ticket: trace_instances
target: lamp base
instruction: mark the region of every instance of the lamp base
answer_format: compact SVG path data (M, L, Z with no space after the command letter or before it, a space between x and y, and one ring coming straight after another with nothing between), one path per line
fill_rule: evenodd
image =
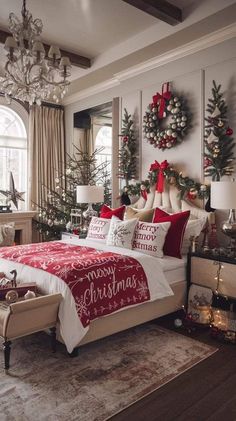
M223 233L229 237L231 238L230 244L228 248L234 256L236 256L236 219L235 210L233 209L232 208L229 212L229 216L228 220L223 222L221 228Z
M97 211L94 210L92 206L92 204L88 204L88 208L84 211L82 215L83 217L83 225L81 230L83 234L87 234L90 221L91 221L92 217L96 217L98 215Z

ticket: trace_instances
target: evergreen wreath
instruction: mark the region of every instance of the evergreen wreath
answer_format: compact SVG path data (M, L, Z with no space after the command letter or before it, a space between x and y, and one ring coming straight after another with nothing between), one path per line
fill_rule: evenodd
M149 104L143 118L143 125L144 135L149 143L153 145L156 148L163 150L171 148L180 143L181 143L188 130L190 117L184 107L183 99L181 99L169 90L169 82L162 85L162 94L158 93L153 96L153 102ZM162 122L168 115L172 117L171 121L165 129L162 125Z

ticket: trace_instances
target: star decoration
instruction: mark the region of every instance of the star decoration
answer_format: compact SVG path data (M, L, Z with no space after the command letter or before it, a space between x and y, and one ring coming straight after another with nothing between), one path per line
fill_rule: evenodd
M10 186L9 190L3 191L5 190L0 190L0 193L4 195L7 199L5 200L10 201L12 201L16 208L17 210L18 208L18 201L25 201L23 197L22 197L25 192L19 192L16 190L13 175L11 171L10 173Z

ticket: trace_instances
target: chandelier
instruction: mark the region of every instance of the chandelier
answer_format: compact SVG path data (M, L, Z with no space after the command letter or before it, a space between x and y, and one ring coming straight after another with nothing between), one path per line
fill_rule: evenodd
M23 0L22 13L22 21L12 12L9 16L9 29L12 35L6 38L4 47L7 52L7 60L4 68L5 72L4 76L0 77L0 91L4 93L9 103L13 97L25 102L29 102L30 105L35 104L40 105L42 101L51 100L59 103L66 93L70 83L68 80L70 73L71 64L68 57L62 57L59 48L55 46L51 46L47 55L43 44L40 40L43 27L41 19L33 19L32 15L26 8L26 0Z

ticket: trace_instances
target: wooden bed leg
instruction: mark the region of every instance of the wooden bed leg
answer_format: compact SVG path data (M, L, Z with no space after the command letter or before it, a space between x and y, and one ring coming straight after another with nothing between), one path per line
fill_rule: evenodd
M50 327L51 340L52 352L55 353L56 351L56 327L52 327L51 329Z
M4 358L4 366L5 370L8 370L10 366L10 359L11 345L11 341L5 341L4 343L3 341Z
M79 348L77 347L75 347L71 353L68 353L71 358L77 357L79 352Z

